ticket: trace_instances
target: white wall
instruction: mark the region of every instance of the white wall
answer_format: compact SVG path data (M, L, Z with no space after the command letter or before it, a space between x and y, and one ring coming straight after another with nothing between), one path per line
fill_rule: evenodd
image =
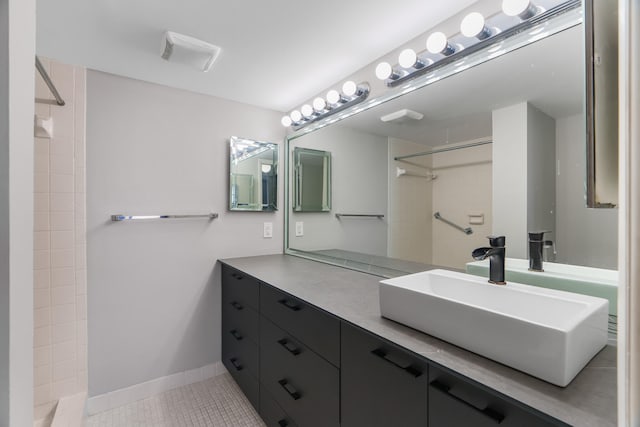
M94 396L170 374L201 367L220 360L220 307L219 258L276 253L283 251L283 203L282 184L279 189L279 211L272 213L228 212L229 137L233 135L282 144L285 132L279 122L281 114L225 100L91 71L87 79L87 191L89 358L89 395ZM109 220L111 214L164 214L203 213L211 211L220 213L220 218L210 222L204 219L113 222ZM262 238L263 222L273 222L273 239Z
M0 426L30 426L33 422L33 191L33 120L35 32L35 0L9 0L0 2Z
M408 141L393 138L389 138L388 145L388 183L389 193L388 242L387 257L408 260L430 264L432 260L432 228L431 223L433 182L424 177L407 175L397 177L396 172L397 167L403 168L410 174L427 175L431 168L431 156L416 157L402 161L395 161L393 157L412 154L424 151L428 147Z
M585 188L586 160L585 126L582 114L557 120L557 158L559 162L559 173L556 180L557 204L556 226L557 232L557 261L563 263L617 269L618 259L617 231L618 221L618 209L586 209Z
M473 261L471 254L475 248L488 246L487 236L491 234L492 224L492 148L490 144L431 155L433 170L438 176L432 184L433 200L431 213L438 211L445 218L463 227L472 227L473 233L468 235L429 215L432 226L432 264L442 266L464 269L467 262ZM484 214L484 224L473 225L469 223L469 214Z
M293 140L292 146L310 148L331 152L331 200L331 211L318 213L306 212L292 212L290 218L289 243L291 248L305 250L341 249L375 255L387 256L387 138L335 126L330 126ZM386 219L349 218L337 219L334 213L384 214ZM304 222L304 236L295 237L295 224L298 220Z

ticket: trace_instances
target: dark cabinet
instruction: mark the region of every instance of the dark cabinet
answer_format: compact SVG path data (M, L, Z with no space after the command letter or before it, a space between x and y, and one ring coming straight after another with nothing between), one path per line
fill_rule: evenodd
M341 389L342 427L387 427L391 426L416 427L427 427L428 389L428 367L425 361L386 341L352 325L342 322L341 335Z
M536 414L519 406L514 402L510 402L505 398L468 379L449 373L444 370L431 366L429 380L429 427L457 427L461 426L490 427L498 425L502 427L534 427L565 426L567 425L542 414Z
M293 421L280 406L270 394L268 391L264 390L260 393L260 415L267 427L297 427Z

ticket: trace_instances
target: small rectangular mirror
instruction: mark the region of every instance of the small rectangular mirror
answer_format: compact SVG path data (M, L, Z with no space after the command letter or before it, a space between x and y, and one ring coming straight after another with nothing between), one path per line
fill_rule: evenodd
M293 210L297 212L317 212L330 211L331 207L331 152L297 147L293 151L294 161L294 197Z
M277 179L278 157L278 144L257 141L233 136L230 139L230 170L229 193L229 209L233 211L277 211Z

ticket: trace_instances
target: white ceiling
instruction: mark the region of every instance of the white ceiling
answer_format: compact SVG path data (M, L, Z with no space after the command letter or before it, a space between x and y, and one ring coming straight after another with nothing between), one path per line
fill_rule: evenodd
M89 68L238 101L279 111L287 111L470 5L474 0L428 1L424 0L366 1L323 0L319 1L271 0L232 0L228 1L192 0L38 0L37 5L37 54L64 62L83 65ZM165 30L186 34L221 47L222 52L212 70L206 74L160 59L160 46Z

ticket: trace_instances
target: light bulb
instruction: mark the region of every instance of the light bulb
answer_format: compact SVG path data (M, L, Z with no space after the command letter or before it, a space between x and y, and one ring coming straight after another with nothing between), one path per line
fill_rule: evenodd
M309 118L313 116L313 109L310 104L306 104L302 106L300 111L305 118Z
M385 80L391 78L392 74L393 76L393 71L392 67L389 63L385 62L382 62L377 65L375 73L376 73L376 77L381 80Z
M456 51L448 44L447 38L445 34L441 32L433 32L428 38L426 44L427 49L430 53L435 54L441 53L445 55L450 55Z
M295 123L299 122L302 118L302 114L297 110L293 110L290 114L290 116L291 120Z
M530 0L503 0L502 5L502 9L505 14L509 16L517 16L524 20L528 19L535 15L538 10L536 6L532 4Z
M477 12L474 12L467 15L462 21L460 27L461 32L464 36L469 37L476 37L482 40L490 36L491 34L490 30L485 27L485 19L482 14Z
M285 127L289 127L292 125L292 121L290 117L287 115L285 116L283 116L281 120L281 124Z
M326 108L326 102L323 98L319 97L315 98L312 104L315 111L320 112L324 111Z
M350 97L356 95L357 91L357 86L355 82L351 81L347 81L343 84L342 88L342 91L345 96Z
M400 53L399 58L399 65L404 68L410 68L414 66L418 61L416 52L412 49L405 49Z
M333 89L328 92L327 93L326 98L327 102L331 105L334 105L340 102L341 98L339 92Z

